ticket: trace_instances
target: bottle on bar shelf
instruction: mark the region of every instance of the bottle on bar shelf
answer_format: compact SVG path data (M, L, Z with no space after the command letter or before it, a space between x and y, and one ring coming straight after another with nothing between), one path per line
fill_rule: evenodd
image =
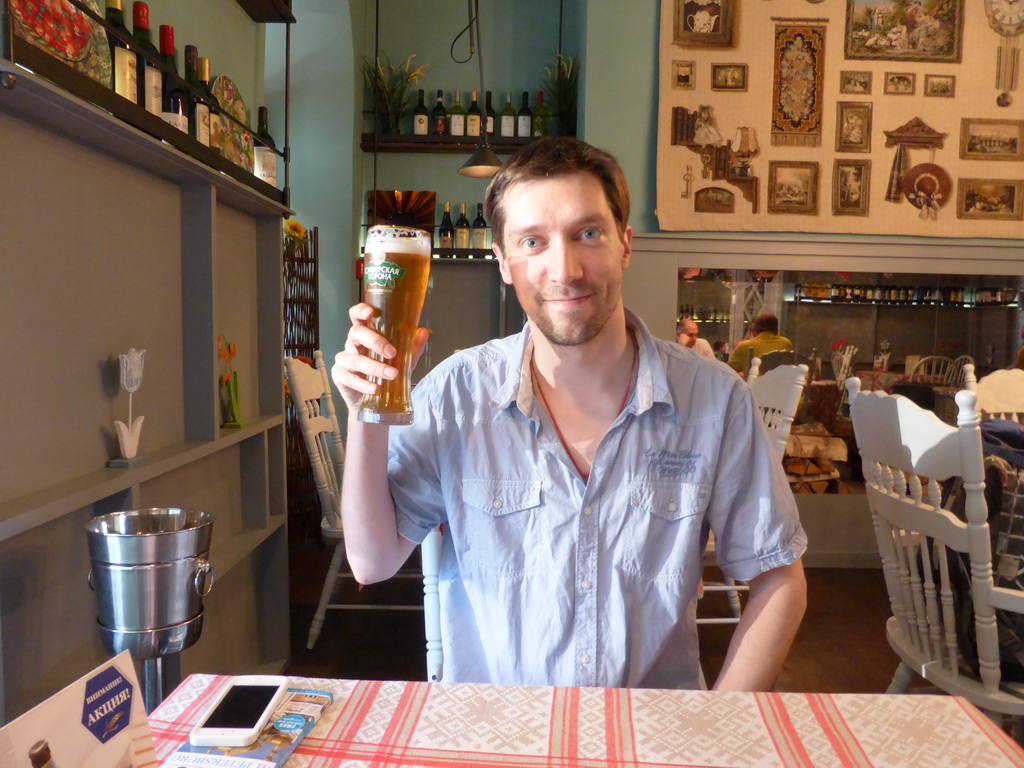
M481 133L482 114L477 101L477 90L471 90L471 103L466 115L466 135L470 137L479 137Z
M528 137L532 136L532 113L529 107L529 99L527 90L522 92L522 106L517 115L516 134L519 137Z
M503 138L514 138L516 135L516 112L512 104L512 98L511 91L506 91L506 102L501 114L499 124L499 135Z
M224 126L224 118L213 108L209 108L210 142L209 146L220 154L224 153L221 145ZM198 57L198 76L200 89L208 101L216 105L218 102L212 91L210 84L211 80L209 59L205 57Z
M423 89L419 89L417 106L415 108L413 114L413 134L424 136L428 134L430 125L430 114L425 105L425 93Z
M485 97L485 107L484 111L485 121L485 125L484 130L487 136L493 136L495 132L496 113L492 105L492 95L491 91L487 91Z
M538 91L532 117L532 135L535 137L541 137L548 136L550 132L551 113L543 102L543 91Z
M483 203L478 203L476 217L472 223L471 238L471 247L476 250L485 251L488 247L488 225L483 213L484 208Z
M466 112L461 103L461 91L457 90L454 93L454 102L450 111L449 124L449 132L451 136L465 136L466 132Z
M254 174L259 178L272 186L276 187L277 157L276 145L269 131L268 124L268 110L266 106L258 106L258 125L255 137L256 141L254 157Z
M454 247L458 249L466 249L470 248L470 223L466 215L466 203L462 202L460 205L460 214L455 223Z
M157 116L161 115L162 95L162 72L139 52L136 57L136 72L140 104L149 112ZM148 3L136 0L133 4L133 36L139 47L155 60L159 60L159 51L151 40Z
M439 248L454 248L454 237L455 231L451 216L451 205L449 201L445 201L444 206L443 213L440 225L438 229L438 240L437 244Z
M188 114L188 103L185 91L178 82L176 78L164 72L162 87L162 104L161 117L170 124L183 132L188 133L189 129ZM176 77L177 73L175 52L174 27L167 25L161 25L159 30L160 34L160 50L163 63Z
M188 114L189 134L204 146L210 147L210 123L209 119L210 111L208 105L203 102L200 97L190 90L187 95L188 101ZM199 90L198 61L198 51L195 45L185 45L185 78L187 83Z
M123 40L107 31L107 39L110 50L111 60L113 71L113 80L112 87L115 92L134 103L138 103L137 68L137 59L136 55ZM105 19L122 34L131 39L131 35L124 23L122 0L106 0Z
M433 135L446 135L448 132L448 112L444 105L443 96L443 91L439 88L436 93L436 104L431 113L431 126L430 133Z

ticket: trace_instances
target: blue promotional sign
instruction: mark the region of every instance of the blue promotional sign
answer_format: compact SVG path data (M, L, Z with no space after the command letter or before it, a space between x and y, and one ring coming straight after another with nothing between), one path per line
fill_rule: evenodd
M131 707L134 688L131 682L114 666L109 666L87 680L85 685L82 723L100 743L105 743L129 726L131 718Z

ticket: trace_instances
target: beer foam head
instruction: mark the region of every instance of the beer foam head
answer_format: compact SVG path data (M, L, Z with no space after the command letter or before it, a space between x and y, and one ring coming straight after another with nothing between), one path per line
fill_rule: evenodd
M430 257L431 245L431 236L423 230L408 227L385 225L379 225L371 228L368 232L365 251L370 252L377 252L381 251L405 253Z

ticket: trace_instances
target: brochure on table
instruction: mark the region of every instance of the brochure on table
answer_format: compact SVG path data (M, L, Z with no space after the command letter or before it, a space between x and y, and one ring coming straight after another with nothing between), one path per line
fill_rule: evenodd
M0 768L19 768L32 765L51 765L45 761L48 752L54 766L76 766L80 768L155 768L157 762L142 694L130 654L125 651L81 678L0 729Z

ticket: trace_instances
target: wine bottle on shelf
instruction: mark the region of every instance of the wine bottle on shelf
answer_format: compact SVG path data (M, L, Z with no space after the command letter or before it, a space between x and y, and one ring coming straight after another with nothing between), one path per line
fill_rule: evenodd
M499 135L503 138L514 138L516 135L516 112L512 104L512 100L511 91L506 91L506 101L505 106L502 111L499 123Z
M162 73L156 65L139 53L136 57L136 72L140 105L152 114L159 116L161 112L162 98ZM139 47L155 60L159 59L159 51L151 40L148 3L136 0L133 4L133 36Z
M160 51L163 62L168 69L173 72L174 76L164 73L162 86L162 102L161 117L170 124L187 134L189 130L188 113L188 102L184 88L178 83L175 52L174 33L173 27L168 25L161 25L159 30L160 34Z
M415 108L413 114L413 134L424 136L428 134L430 119L430 114L425 105L423 89L419 89L417 106Z
M271 185L276 187L277 157L276 145L268 129L268 110L266 106L258 106L258 125L255 137L256 141L254 160L254 175Z
M528 92L524 91L522 94L522 105L517 115L516 134L519 137L528 137L532 136L532 113L529 107L529 101Z
M137 69L137 59L136 55L123 40L107 31L107 38L113 70L113 90L121 96L133 102L138 104ZM106 0L105 19L120 32L130 39L131 35L124 23L122 0Z
M210 136L209 107L191 90L187 93L188 103L188 116L189 134L204 146L210 146ZM195 45L185 45L185 76L186 82L198 89L199 85L198 68L198 51Z
M448 112L444 105L443 94L442 90L438 89L436 93L436 104L431 113L431 124L430 133L433 135L446 135L448 132Z
M470 223L466 215L466 202L460 203L460 214L455 223L454 248L468 249L470 246Z
M214 108L209 108L210 142L209 146L220 154L223 154L222 143L222 134L225 128L224 119ZM210 103L217 104L217 98L213 95L210 83L211 79L209 58L204 57L198 57L198 76L200 88Z
M483 203L477 203L477 214L472 224L471 237L472 249L485 250L488 248L488 226L483 214Z
M550 122L551 114L543 102L543 91L538 91L532 117L532 135L535 137L541 137L548 136L550 132Z
M443 213L440 225L438 229L438 242L437 244L439 248L454 248L454 241L455 229L451 217L450 202L446 201L444 205Z
M484 129L487 136L493 136L495 132L496 113L492 105L492 95L491 91L487 91L485 97L485 107L484 111L485 121L485 125Z
M457 90L454 93L454 102L450 112L449 123L449 133L453 136L465 136L466 132L466 112L461 103L461 91Z
M471 103L466 115L466 135L472 137L479 137L481 133L482 114L477 101L477 96L478 92L475 90L471 90Z

